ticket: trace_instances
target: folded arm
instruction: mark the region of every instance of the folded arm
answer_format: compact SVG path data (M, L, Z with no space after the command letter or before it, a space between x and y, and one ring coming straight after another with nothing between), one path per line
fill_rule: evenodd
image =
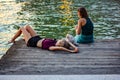
M54 46L52 46L48 49L51 50L61 50L65 51L72 52L74 53L79 51L77 47L69 41L67 40L66 40L70 45L73 49L68 49L64 47Z
M60 50L70 52L74 53L78 52L78 48L74 49L73 50L62 47L52 46L48 49L51 50Z

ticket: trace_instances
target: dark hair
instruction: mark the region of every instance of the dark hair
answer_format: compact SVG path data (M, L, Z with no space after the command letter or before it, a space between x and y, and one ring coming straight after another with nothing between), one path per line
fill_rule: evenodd
M80 7L78 10L79 13L80 11L80 16L83 18L88 18L88 14L85 8L84 7Z

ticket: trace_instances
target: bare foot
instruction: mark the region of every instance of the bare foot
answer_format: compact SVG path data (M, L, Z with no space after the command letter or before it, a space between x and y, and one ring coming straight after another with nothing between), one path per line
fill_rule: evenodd
M25 40L24 36L22 39L25 41Z
M15 42L14 40L10 40L9 42L8 40L8 44L12 43L16 43Z

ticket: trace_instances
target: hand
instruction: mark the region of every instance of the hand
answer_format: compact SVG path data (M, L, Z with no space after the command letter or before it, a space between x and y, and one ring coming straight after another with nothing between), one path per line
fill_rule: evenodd
M76 52L79 52L79 49L77 48L76 47L74 51Z
M78 50L80 49L76 48L75 49L70 52L76 53L80 51Z

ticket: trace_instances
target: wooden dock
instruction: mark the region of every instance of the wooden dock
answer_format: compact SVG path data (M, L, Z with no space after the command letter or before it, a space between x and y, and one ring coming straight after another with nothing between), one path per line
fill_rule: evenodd
M22 40L17 41L16 43L11 46L11 47L7 52L2 58L0 61L0 74L14 74L12 75L19 74L45 74L49 75L54 74L60 74L64 75L69 74L120 74L120 39L115 39L117 40L98 40L91 44L80 44L79 47L79 53L72 53L61 51L51 51L43 50L38 48L34 48L28 47L26 46L24 41Z

